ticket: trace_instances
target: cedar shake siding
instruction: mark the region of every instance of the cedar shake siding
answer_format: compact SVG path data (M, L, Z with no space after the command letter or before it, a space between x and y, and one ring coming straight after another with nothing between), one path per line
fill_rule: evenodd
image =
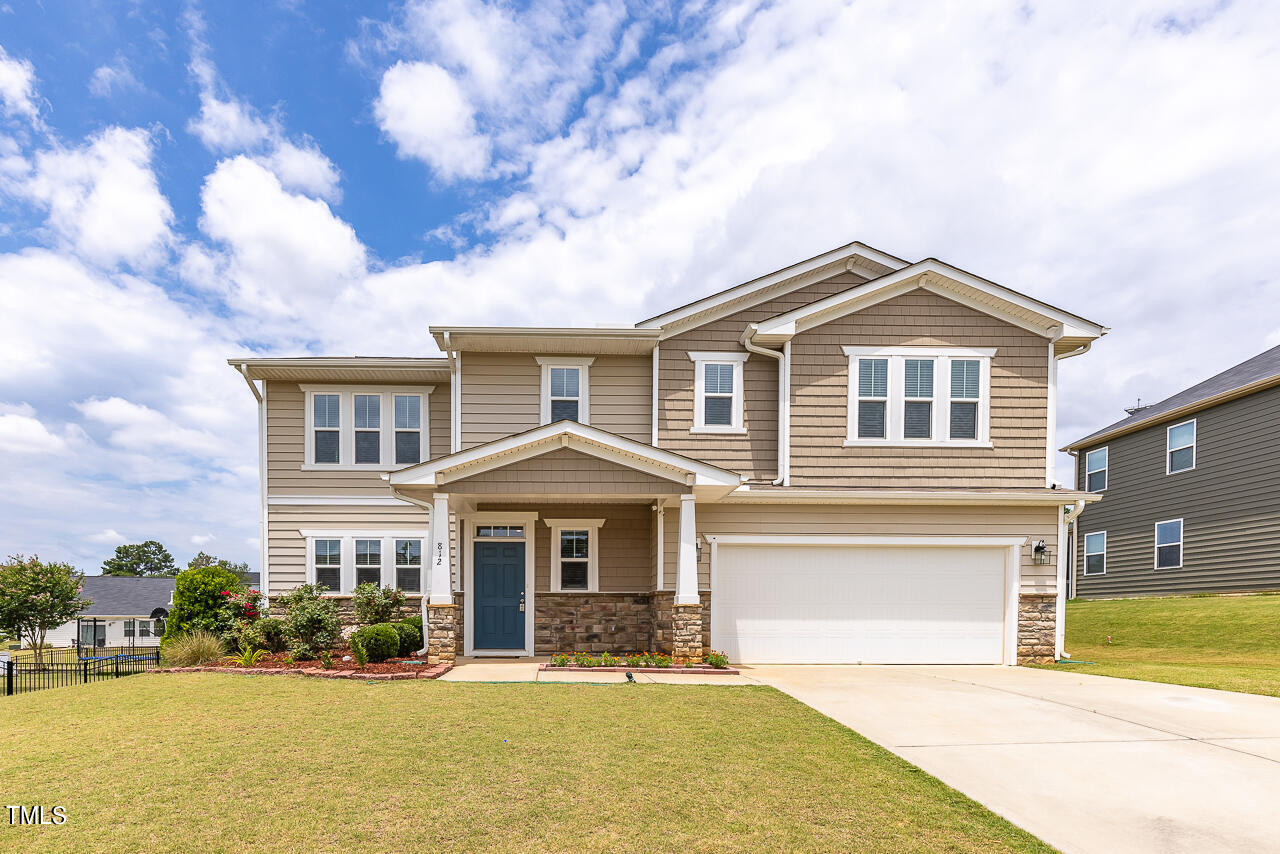
M504 466L497 469L447 482L440 487L441 491L466 495L521 495L548 494L560 496L622 494L633 494L641 496L670 495L688 492L690 488L675 481L659 477L570 449L564 448Z
M897 488L930 487L1045 487L1049 344L1048 339L927 291L915 290L796 335L792 343L791 486L801 487L840 486ZM997 348L991 364L990 423L991 448L906 448L844 447L848 432L849 357L841 349L845 346L899 346L922 345ZM946 381L938 383L938 395L947 393Z
M1236 592L1280 589L1280 388L1275 387L1191 414L1165 420L1129 434L1080 448L1077 463L1077 483L1084 484L1087 452L1104 446L1108 448L1108 478L1102 501L1089 506L1078 519L1075 549L1075 594L1083 599L1208 592ZM1197 421L1196 465L1192 470L1166 475L1166 428L1193 418ZM1182 568L1154 569L1154 529L1156 522L1183 518ZM1107 531L1106 574L1083 575L1085 534Z
M694 434L694 364L687 354L701 351L746 353L739 340L747 325L799 308L867 281L854 273L843 273L664 340L660 343L658 446L742 474L752 481L770 481L777 477L777 389L778 361L754 354L749 357L743 370L743 418L746 434Z

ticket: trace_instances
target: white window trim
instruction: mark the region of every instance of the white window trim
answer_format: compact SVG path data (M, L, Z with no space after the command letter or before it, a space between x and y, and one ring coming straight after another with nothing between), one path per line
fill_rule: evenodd
M1093 577L1105 575L1107 571L1107 556L1108 542L1107 531L1092 531L1085 534L1082 543L1084 551L1084 562L1082 568L1082 576ZM1088 567L1088 556L1101 554L1103 559L1103 568L1101 572L1089 572ZM1101 534L1103 541L1103 548L1101 552L1088 552L1088 537Z
M1156 522L1153 527L1153 568L1157 570L1182 569L1185 562L1185 527L1184 518L1175 518ZM1162 544L1158 543L1158 527L1163 524L1167 524L1173 522L1179 522L1179 538L1176 542ZM1177 565L1159 566L1159 548L1171 546L1176 544L1179 549L1179 559Z
M590 394L589 369L594 361L594 357L554 357L534 356L541 368L540 425L551 424L551 367L571 367L579 369L578 423L590 425Z
M325 591L324 596L351 596L355 586L355 539L381 539L381 553L380 586L396 588L396 570L394 557L395 541L399 539L417 539L423 541L422 554L426 555L429 551L430 535L427 530L349 530L304 529L299 532L306 542L306 568L305 579L307 584L316 584L314 541L320 539L340 539L340 582L338 591ZM420 592L406 592L407 597L427 596L426 562L424 557L421 567Z
M694 387L695 394L693 427L690 432L697 434L746 434L743 413L744 387L744 365L750 354L742 352L689 352L688 356L694 363L695 382ZM706 364L731 364L733 369L733 394L730 425L706 425L705 420L705 373L704 368Z
M1085 482L1083 486L1086 491L1089 491L1089 483L1090 475L1100 472L1103 472L1103 485L1098 491L1105 491L1109 484L1109 446L1101 446L1103 447L1093 449L1085 454ZM1093 455L1101 452L1106 452L1106 458L1107 462L1100 468L1096 469L1090 469L1088 459Z
M545 519L544 521L551 529L551 536L549 552L551 558L550 577L550 592L585 593L599 593L598 563L599 549L599 530L605 523L606 519ZM588 550L588 584L585 590L564 590L561 586L561 564L558 551L560 533L564 530L585 530L589 531Z
M394 399L396 395L415 395L421 397L421 462L427 462L430 456L429 411L429 397L435 386L382 387L378 386L304 384L299 387L304 393L305 425L303 471L392 471L418 464L394 464ZM355 464L354 398L356 394L380 394L380 459L386 461L373 464ZM314 443L314 414L313 397L317 394L338 394L340 399L339 463L316 463Z
M1166 475L1181 473L1195 470L1198 464L1198 426L1196 417L1168 426L1166 430ZM1172 430L1187 424L1193 425L1193 441L1188 445L1183 445L1176 448L1170 446L1170 439ZM1192 463L1190 467L1174 471L1171 467L1171 458L1174 451L1190 447L1192 451Z
M843 346L843 350L849 361L846 447L913 447L992 448L990 439L991 362L997 348L980 348L913 346L880 347L864 346ZM858 358L888 358L888 395L886 410L886 439L858 438L857 433L858 382L856 363ZM905 361L909 359L934 359L934 381L932 439L908 439L904 437ZM977 439L950 439L950 361L954 359L978 360L980 369L980 392L978 400ZM946 394L938 394L940 377Z

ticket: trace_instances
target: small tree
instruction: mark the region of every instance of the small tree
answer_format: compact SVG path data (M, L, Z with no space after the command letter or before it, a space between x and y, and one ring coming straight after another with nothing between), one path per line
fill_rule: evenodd
M35 666L43 668L43 650L47 630L65 624L92 602L80 598L82 576L70 564L54 562L44 563L35 556L14 555L0 569L0 631L31 638L35 652Z
M231 572L218 566L185 570L177 575L173 597L173 602L164 637L166 641L194 629L200 629L214 633L228 641L232 640L238 625L238 615L229 593L239 594L242 590L239 579Z
M116 547L114 556L102 563L102 574L116 576L174 576L179 573L172 556L162 544L152 539L140 544L126 544Z

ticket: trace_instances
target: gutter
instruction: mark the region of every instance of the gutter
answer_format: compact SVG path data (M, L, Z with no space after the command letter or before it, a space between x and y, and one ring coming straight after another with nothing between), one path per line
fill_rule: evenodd
M444 351L448 362L450 378L450 434L449 438L450 446L450 453L457 453L460 449L461 393L460 383L461 355L453 348L449 331L444 331L442 335L444 346Z
M1065 650L1065 609L1067 589L1067 567L1068 557L1064 547L1066 539L1065 531L1070 527L1073 534L1072 540L1074 544L1074 523L1086 506L1086 499L1079 499L1074 502L1073 508L1062 515L1058 525L1058 547L1057 592L1055 607L1055 659L1069 659L1070 655Z
M749 324L740 336L740 341L749 352L765 356L777 360L778 364L778 447L777 451L778 475L771 483L776 486L789 484L789 406L790 342L786 343L782 352L760 347L751 341L758 330L758 324Z

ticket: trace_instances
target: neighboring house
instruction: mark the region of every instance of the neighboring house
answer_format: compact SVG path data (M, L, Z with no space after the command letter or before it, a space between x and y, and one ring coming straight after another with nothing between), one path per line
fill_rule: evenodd
M562 650L665 650L684 660L714 647L739 662L1007 662L1048 659L1060 648L1063 524L1087 497L1053 485L1056 360L1079 354L1106 328L931 258L912 264L855 242L625 328L431 327L444 358L231 358L259 399L263 584L274 597L303 582L320 582L346 605L356 583L397 585L423 604L431 660L467 655L540 655Z
M167 577L84 576L81 597L92 602L76 619L46 633L46 644L59 647L74 646L157 646L163 635L175 588L175 578Z
M1076 524L1074 595L1089 598L1280 589L1280 364L1280 347L1276 347L1077 441L1063 449L1077 456L1077 483L1105 498L1085 511Z

